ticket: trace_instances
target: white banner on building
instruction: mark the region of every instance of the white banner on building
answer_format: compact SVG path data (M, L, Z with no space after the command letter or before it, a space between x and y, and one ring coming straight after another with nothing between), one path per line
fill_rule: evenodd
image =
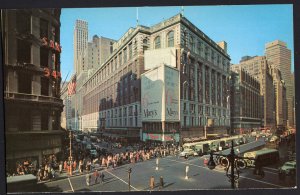
M145 121L161 121L162 113L162 94L163 90L162 73L158 68L155 69L150 71L146 73L141 76L141 98L142 116L142 120Z
M142 117L142 121L180 121L179 112L179 74L177 70L166 65L162 65L158 67L148 71L141 76L141 88L142 97L141 95Z
M165 65L164 70L165 98L165 121L178 121L180 120L179 115L179 72L176 70Z

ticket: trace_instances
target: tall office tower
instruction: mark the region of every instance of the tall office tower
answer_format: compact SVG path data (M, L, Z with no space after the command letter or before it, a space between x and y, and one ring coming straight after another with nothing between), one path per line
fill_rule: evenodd
M33 168L37 170L39 164L45 163L44 159L49 159L49 157L62 151L62 137L64 133L61 129L61 113L64 107L63 102L60 97L61 76L60 69L60 59L61 49L59 45L60 41L60 9L26 9L22 10L2 10L3 34L3 41L4 61L3 65L4 75L5 130L6 142L6 163L7 173L11 174L17 172L17 165L26 161L32 162Z
M276 68L272 67L271 70L273 78L273 82L275 91L275 108L276 124L278 129L283 130L286 126L287 118L287 114L286 110L287 106L286 91L285 83L283 79L282 78L280 70L279 70Z
M266 44L265 47L265 54L268 61L271 66L280 70L281 74L286 86L287 106L288 122L287 126L294 126L294 104L295 88L293 82L293 75L291 72L291 50L287 48L286 42L285 44L284 42L277 40L274 41Z
M82 55L84 51L87 47L88 43L88 24L86 21L80 20L76 20L76 22L74 32L74 65L75 73L79 74L83 69L83 68L80 62L79 64L80 59L80 55Z
M265 56L256 56L252 57L246 56L247 57L243 57L239 64L235 65L232 65L231 69L234 70L236 66L240 66L245 70L251 75L255 77L260 82L261 90L261 94L263 97L262 104L263 122L263 126L268 127L270 128L275 126L275 107L274 95L275 95L274 91L273 80L270 69Z
M80 68L81 66L81 70L77 75L76 92L75 97L70 100L73 100L74 110L76 110L76 114L72 124L72 129L82 130L82 109L83 102L82 104L83 97L82 86L88 79L93 72L100 67L103 62L112 54L113 50L113 45L116 41L111 39L95 35L94 34L92 41L88 42L87 48L79 55L78 64Z
M95 35L94 34L92 41L88 43L87 47L84 51L82 55L81 54L80 62L82 65L82 70L94 70L100 67L103 62L112 54L113 50L113 45L116 41L115 40Z
M262 115L261 110L262 104L260 92L260 82L248 73L240 66L235 66L237 67L231 66L231 80L230 84L231 100L230 102L231 106L231 127L232 131L236 134L245 132L249 132L254 128L260 128L261 124Z

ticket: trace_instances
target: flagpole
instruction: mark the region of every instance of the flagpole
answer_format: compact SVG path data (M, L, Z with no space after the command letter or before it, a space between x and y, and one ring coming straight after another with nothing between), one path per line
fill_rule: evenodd
M136 9L137 16L136 14L137 26L139 25L138 12L138 6Z

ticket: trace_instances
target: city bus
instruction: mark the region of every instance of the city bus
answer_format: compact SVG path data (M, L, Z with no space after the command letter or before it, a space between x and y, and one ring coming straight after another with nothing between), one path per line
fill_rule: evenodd
M210 141L206 141L198 143L194 146L195 148L194 150L199 154L197 155L201 156L205 154L208 154L209 153L211 148L209 147L211 147L211 143L213 142Z
M279 158L279 154L278 150L274 149L270 149L266 148L260 150L249 152L244 153L244 157L248 158L252 158L256 160L245 159L247 166L253 167L255 166L254 161L259 161L261 166L265 166L274 164L278 162Z

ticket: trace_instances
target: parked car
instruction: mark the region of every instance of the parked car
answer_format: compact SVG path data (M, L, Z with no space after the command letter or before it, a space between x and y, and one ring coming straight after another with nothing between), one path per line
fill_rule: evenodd
M279 173L279 176L284 176L286 175L295 176L296 172L296 161L287 161L289 162L285 162L283 166L282 166L278 169Z
M180 157L191 156L197 156L198 154L198 153L191 149L184 149L179 155Z

